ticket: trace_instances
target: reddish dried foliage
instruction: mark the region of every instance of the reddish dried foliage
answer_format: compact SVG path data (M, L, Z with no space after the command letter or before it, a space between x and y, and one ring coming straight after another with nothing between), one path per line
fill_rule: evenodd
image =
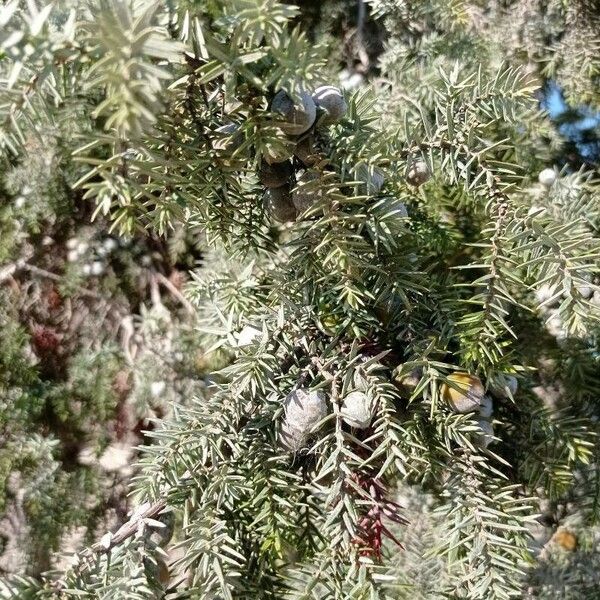
M368 500L370 505L368 512L362 516L358 524L357 534L352 541L358 548L359 554L380 560L381 556L383 536L387 537L401 547L403 547L384 523L384 519L400 524L407 524L406 520L401 513L401 507L396 502L386 499L386 488L378 479L356 474L351 478L365 493L360 495L362 500ZM348 486L347 490L356 493L355 486Z
M60 344L60 338L56 331L56 329L45 325L35 324L32 329L32 339L34 350L39 356L44 355L57 350Z

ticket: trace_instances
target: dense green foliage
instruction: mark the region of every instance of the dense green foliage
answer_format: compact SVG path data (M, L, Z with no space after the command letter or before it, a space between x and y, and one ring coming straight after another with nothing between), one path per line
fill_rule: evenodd
M0 12L1 261L0 414L3 503L26 524L31 566L8 570L0 588L5 597L192 598L581 598L596 588L596 570L578 571L579 560L597 560L600 288L600 191L595 164L573 169L560 136L538 105L545 79L556 78L570 102L598 106L598 12L577 2L498 2L373 0L368 3L327 2L304 10L272 0L146 2L99 0L91 2L7 3ZM144 443L131 484L134 504L117 499L116 519L107 519L106 449ZM311 99L346 66L337 117ZM69 565L55 562L62 535L83 527L86 533ZM362 412L349 419L350 396Z

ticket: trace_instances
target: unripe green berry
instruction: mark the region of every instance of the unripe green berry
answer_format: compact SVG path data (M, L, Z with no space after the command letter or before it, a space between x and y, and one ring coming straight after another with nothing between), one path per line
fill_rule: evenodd
M514 376L506 374L500 374L492 380L488 382L488 388L491 393L498 398L503 399L513 399L518 389L518 381Z
M373 417L373 404L365 393L358 391L353 391L344 398L340 411L343 421L352 427L358 429L363 429L369 427Z
M422 368L416 367L409 372L402 375L398 374L401 370L402 365L394 372L393 381L399 390L402 397L409 399L413 394L420 382L423 374Z
M305 91L299 92L300 100L299 104L295 104L292 98L284 91L280 90L274 97L271 104L271 112L281 115L282 120L277 123L281 130L290 135L298 135L304 133L314 124L316 117L316 106L311 96Z
M426 162L420 160L414 162L407 167L406 180L411 186L418 187L425 183L430 179L431 175L429 168Z
M552 168L546 168L541 171L538 176L538 180L544 187L549 188L554 184L557 178L556 171Z
M312 96L313 99L318 108L322 109L325 113L320 122L324 124L332 124L342 119L346 113L348 108L345 100L340 90L334 86L326 85L316 89Z
M267 189L263 197L264 207L273 220L283 223L284 222L295 220L296 216L296 210L293 204L288 185L282 187Z
M325 393L319 390L309 390L300 388L289 393L284 402L285 419L288 424L307 433L322 419L327 415L327 402Z
M592 297L593 291L592 287L589 285L584 285L576 284L575 287L578 293L585 299L589 299Z
M297 142L294 154L305 166L311 166L317 163L320 157L315 149L313 135L308 135Z
M301 388L289 393L284 402L285 417L280 432L280 444L285 450L298 451L306 442L312 430L328 413L326 395L321 391L313 391Z
M479 408L479 415L484 418L490 418L493 413L493 402L491 396L485 395L482 399Z
M486 449L494 441L494 429L492 423L488 419L481 418L477 419L477 424L481 432L476 433L474 441L480 448Z
M260 182L267 188L276 188L285 185L289 180L293 172L293 164L289 161L279 163L271 164L263 162L260 168L259 177Z
M163 588L167 588L170 581L170 569L164 559L159 556L154 556L152 557L148 556L143 559L146 574L149 579L160 584Z
M298 452L305 444L308 436L300 430L292 426L284 420L279 435L279 444L285 451Z

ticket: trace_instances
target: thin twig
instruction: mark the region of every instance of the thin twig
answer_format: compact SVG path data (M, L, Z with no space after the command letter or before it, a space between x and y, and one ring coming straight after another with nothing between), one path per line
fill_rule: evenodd
M156 517L162 513L167 506L167 502L164 498L150 505L142 511L134 513L127 522L122 525L115 533L109 536L104 535L100 541L95 543L87 548L77 555L78 559L72 569L77 574L81 573L92 564L95 556L103 554L108 554L112 549L126 540L136 533L142 520ZM55 590L60 590L64 588L66 584L64 580L60 580L55 582L53 586Z
M102 541L95 543L86 550L80 557L84 557L96 553L107 553L113 548L135 534L139 527L140 521L149 518L153 518L159 515L166 508L167 504L166 499L161 499L148 507L139 513L134 513L130 519L125 523L111 536L109 541L105 543Z
M59 282L63 280L62 276L56 274L27 263L24 263L20 268L31 273L38 276L47 278ZM97 299L101 298L100 294L96 293L84 288L78 287L77 293L83 296L91 297Z
M356 32L356 37L357 53L365 72L368 71L370 62L364 43L364 30L366 18L366 8L364 0L357 0L358 10Z
M158 281L160 283L178 300L190 315L196 315L196 311L194 307L176 287L170 280L161 273L155 273L154 275Z
M15 273L19 271L27 271L35 275L55 281L59 282L62 280L62 276L56 274L25 262L19 261L3 268L0 272L0 283L11 277ZM91 297L97 299L101 297L100 295L84 288L78 288L78 293L81 295Z
M0 269L0 283L1 283L11 278L11 277L15 272L17 269L17 264L13 263L5 266Z

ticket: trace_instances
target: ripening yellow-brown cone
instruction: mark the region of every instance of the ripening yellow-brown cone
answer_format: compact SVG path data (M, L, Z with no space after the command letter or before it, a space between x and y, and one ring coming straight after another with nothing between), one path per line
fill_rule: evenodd
M577 538L574 533L568 530L564 529L560 529L553 535L552 539L557 543L565 550L570 551L574 551L577 547Z
M170 575L170 570L166 562L162 558L157 558L158 574L158 579L162 585L166 588L170 581L171 576Z
M455 412L462 413L466 413L474 411L478 409L485 394L485 390L481 381L477 376L464 372L458 372L450 375L446 378L449 383L444 383L441 388L441 396L450 406Z

